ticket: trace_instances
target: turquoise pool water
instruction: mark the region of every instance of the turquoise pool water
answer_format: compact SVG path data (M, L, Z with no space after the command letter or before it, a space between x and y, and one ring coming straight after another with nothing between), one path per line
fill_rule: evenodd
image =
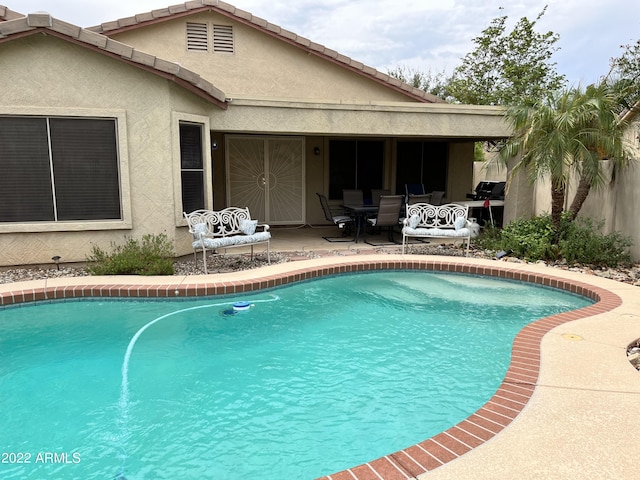
M177 479L311 479L363 463L421 441L468 417L492 396L508 368L512 339L523 326L538 318L591 304L589 300L559 291L484 277L406 271L369 273L325 278L241 297L158 301L70 301L0 309L0 446L0 478L7 479ZM228 315L232 302L250 300L251 309Z

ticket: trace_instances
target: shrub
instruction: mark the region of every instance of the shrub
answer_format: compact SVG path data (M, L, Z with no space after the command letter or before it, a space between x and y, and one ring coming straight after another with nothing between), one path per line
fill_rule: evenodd
M514 256L530 261L535 261L558 256L552 244L553 232L549 215L546 215L529 219L514 221L502 229L486 226L477 243L484 248L492 250L512 250Z
M96 245L92 246L92 253L87 259L90 263L87 269L92 275L170 275L174 274L173 259L173 247L165 234L154 235L149 234L142 237L141 242L132 238L128 238L124 245L118 245L111 241L111 253L106 252Z
M562 219L558 244L553 243L553 230L549 214L528 219L514 221L501 230L496 228L487 226L475 243L482 248L490 250L512 250L512 255L530 261L546 260L550 261L563 258L570 264L579 263L612 267L633 262L627 250L632 244L631 239L617 232L606 235L601 234L602 223L596 224L590 219L579 218L570 222L565 215Z
M627 265L633 262L628 250L632 243L631 238L624 236L617 231L606 235L600 233L603 223L596 224L590 219L580 218L568 225L559 242L559 246L563 256L569 264L579 263L610 267L615 267L619 265Z

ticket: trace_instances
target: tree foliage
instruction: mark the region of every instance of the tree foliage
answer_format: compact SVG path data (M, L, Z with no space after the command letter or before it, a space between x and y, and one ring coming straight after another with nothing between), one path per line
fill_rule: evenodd
M573 220L581 208L591 188L597 188L605 184L605 178L602 160L609 159L617 169L627 166L628 156L624 143L624 124L617 112L617 94L605 81L597 86L588 86L585 91L579 86L557 92L551 92L532 105L518 105L507 108L506 119L512 124L514 133L501 150L501 156L505 161L519 156L519 160L511 171L511 177L522 169L527 172L532 183L546 177L550 178L552 206L551 216L552 224L558 233L562 215L567 201L568 185L571 178L578 178L577 192L567 211L568 219Z
M622 45L623 53L618 57L610 59L610 70L606 78L607 83L616 91L619 97L620 108L621 112L630 110L640 99L640 39L633 44Z
M537 23L546 11L546 6L533 22L524 17L519 20L511 31L507 31L507 16L496 17L481 34L473 40L477 47L462 59L462 64L456 68L447 88L448 95L460 103L483 105L514 105L531 104L543 97L549 92L561 89L566 83L565 77L556 72L555 63L551 61L552 54L559 49L555 45L560 36L552 32L540 33L534 31Z
M430 69L426 73L416 69L403 66L399 66L394 69L387 71L390 76L421 90L444 99L446 95L446 89L448 81L445 72L433 73Z

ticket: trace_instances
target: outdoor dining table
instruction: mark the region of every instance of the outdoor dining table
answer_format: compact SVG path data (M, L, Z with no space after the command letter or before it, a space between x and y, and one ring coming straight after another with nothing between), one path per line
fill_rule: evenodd
M378 205L369 204L353 205L343 204L342 207L346 210L347 214L355 219L356 226L355 239L355 243L359 243L359 237L361 230L363 233L363 237L366 241L366 221L367 217L378 212Z
M490 220L493 227L494 225L494 221L492 211L492 207L497 207L504 206L504 200L490 199L486 199L482 200L464 201L460 201L452 202L460 205L467 206L471 209L474 208L488 208L489 212Z

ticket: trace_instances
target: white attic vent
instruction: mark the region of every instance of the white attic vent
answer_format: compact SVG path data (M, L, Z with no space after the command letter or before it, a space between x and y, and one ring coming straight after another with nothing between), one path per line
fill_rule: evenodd
M186 26L187 40L187 50L192 51L208 51L208 31L206 23L197 23L187 22Z
M213 51L223 53L234 53L234 46L233 27L229 25L217 25L213 24Z

